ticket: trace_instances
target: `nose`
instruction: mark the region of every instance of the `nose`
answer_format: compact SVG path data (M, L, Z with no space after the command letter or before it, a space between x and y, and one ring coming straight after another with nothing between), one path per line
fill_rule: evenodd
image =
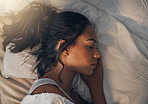
M99 51L97 50L99 49L95 49L94 55L94 59L95 57L96 59L101 57L99 56L101 56Z

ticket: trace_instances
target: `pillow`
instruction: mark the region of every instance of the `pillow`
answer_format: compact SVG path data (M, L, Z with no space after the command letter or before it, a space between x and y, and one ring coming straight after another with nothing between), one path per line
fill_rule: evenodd
M22 52L16 53L11 53L10 50L7 50L5 53L4 60L2 56L1 60L3 60L2 71L1 71L3 76L7 78L9 77L26 78L34 79L38 78L37 72L35 70L33 73L33 70L35 66L36 57L34 57L30 55L27 53L29 50L26 50ZM0 4L6 4L1 7L1 9L4 11L0 11L0 16L2 16L6 13L9 13L10 11L17 12L19 10L20 10L30 3L32 2L36 2L49 4L57 8L62 9L63 9L66 4L70 3L70 1L68 0L27 0L29 1L24 0L20 2L19 0L13 0L10 2L9 0L9 4L7 1L0 1ZM2 61L1 62L2 64Z
M107 100L107 103L112 104L147 104L148 95L147 93L148 89L148 85L147 81L148 77L147 71L148 65L148 39L147 32L148 28L147 21L148 20L147 13L147 5L146 1L136 0L92 0L74 0L70 3L69 0L64 0L65 5L62 5L62 9L66 4L65 10L75 11L83 14L91 20L96 26L97 36L98 34L99 47L98 47L101 54L103 63L104 71L104 86L105 96ZM53 1L56 5L60 7L57 3L60 1L56 0Z
M2 45L1 42L2 44L2 39L0 39L0 72L2 69L2 62L4 55L4 53L2 49Z
M23 52L15 54L11 53L8 49L4 56L4 52L1 50L0 51L0 70L3 68L2 72L5 77L2 76L1 71L0 74L0 104L16 104L20 103L20 102L28 92L28 91L36 78L37 78L37 76L36 72L33 72L32 74L32 70L34 66L34 65L32 66L31 64L34 64L34 59L31 61L25 61L28 63L24 63L24 60L29 59L28 55L29 56L30 56L27 52ZM0 18L6 14L4 13L7 13L11 11L9 10L16 12L19 10L20 10L31 2L34 1L48 3L53 5L60 9L62 9L67 2L68 4L68 1L66 0L20 0L13 0L9 1L5 0L0 0ZM0 28L0 35L2 30L1 28ZM0 44L2 41L2 39L0 39ZM2 45L0 45L0 47L2 50ZM0 27L3 25L1 24L0 24ZM2 59L4 63L2 64ZM32 56L30 57L34 58L36 57L32 57ZM4 57L4 61L3 58L3 56ZM88 100L90 100L89 97ZM5 78L6 77L8 78Z
M11 77L7 78L3 77L1 73L0 74L0 104L19 104L20 102L28 92L28 91L30 88L34 81L33 79L21 78Z
M2 76L0 72L0 100L1 98L0 103L5 104L13 104L20 103L20 102L22 99L27 93L33 83L34 80L37 79L38 76L36 71L33 72L34 67L35 65L36 57L32 56L33 55L28 54L29 50L25 50L21 52L17 53L11 53L9 49L6 50L3 62L3 70L1 71L3 75L3 76ZM86 101L91 102L90 92L89 92L88 88L82 80L79 75L76 75L75 79L74 77L73 85L72 85L76 92L78 92ZM66 0L61 3L61 0L57 1L59 0L55 1L50 0L46 3L52 4L57 7L61 9L63 8L63 4L64 6L68 1ZM7 78L2 77L4 76Z
M17 53L13 53L9 51L11 50L7 50L5 53L5 55L3 61L3 70L1 72L3 76L7 78L10 77L25 78L36 79L38 78L37 71L38 70L33 71L35 66L36 66L35 61L36 63L36 57L29 54L27 50Z

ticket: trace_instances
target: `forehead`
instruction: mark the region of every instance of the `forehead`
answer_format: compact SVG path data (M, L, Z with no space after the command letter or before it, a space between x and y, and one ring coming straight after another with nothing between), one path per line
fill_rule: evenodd
M79 39L84 39L82 40L89 39L95 39L97 42L97 38L96 33L93 27L89 25L85 28L85 29L83 33L79 36Z

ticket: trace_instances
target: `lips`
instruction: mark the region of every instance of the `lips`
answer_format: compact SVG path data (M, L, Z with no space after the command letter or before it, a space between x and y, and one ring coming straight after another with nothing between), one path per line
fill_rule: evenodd
M90 65L94 68L96 68L97 64L92 64Z

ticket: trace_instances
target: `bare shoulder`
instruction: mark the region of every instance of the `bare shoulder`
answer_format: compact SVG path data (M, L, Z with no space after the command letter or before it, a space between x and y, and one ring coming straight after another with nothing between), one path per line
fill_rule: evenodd
M56 86L51 84L45 84L43 85L42 85L36 88L32 93L32 95L36 94L47 93L53 93L58 94L64 97L68 97Z

